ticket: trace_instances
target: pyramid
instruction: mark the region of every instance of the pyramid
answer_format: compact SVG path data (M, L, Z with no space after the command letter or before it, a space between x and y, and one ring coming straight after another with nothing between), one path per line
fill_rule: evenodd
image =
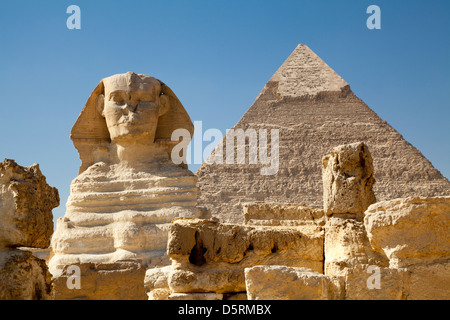
M348 84L310 49L301 43L269 80L253 104L233 129L266 129L270 136L270 129L279 129L279 166L275 175L261 175L261 168L268 166L260 163L252 164L246 158L246 164L214 164L203 163L197 171L199 192L198 203L208 209L213 216L224 222L239 223L243 222L242 203L257 201L292 203L302 203L310 207L322 208L322 177L321 166L322 158L335 146L362 141L368 145L374 160L375 183L374 191L378 201L411 196L433 196L450 194L450 183L422 154L352 92ZM228 132L221 143L213 152L212 157L222 146L225 153Z

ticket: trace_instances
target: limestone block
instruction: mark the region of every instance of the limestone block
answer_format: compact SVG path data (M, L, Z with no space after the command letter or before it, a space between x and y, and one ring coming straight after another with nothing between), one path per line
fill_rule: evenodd
M428 264L437 261L444 261L450 258L450 239L447 234L450 229L450 195L441 197L419 197L401 198L388 201L384 201L371 205L365 213L364 224L371 244L374 249L386 255L392 268L404 267L416 264Z
M168 300L222 300L223 298L223 294L215 293L172 293L168 298Z
M407 269L393 269L371 265L359 265L347 271L345 278L345 300L405 300L405 285L408 275Z
M0 300L47 300L50 298L51 282L51 275L48 271L45 261L34 257L31 252L15 249L5 249L0 251Z
M325 262L324 267L326 275L331 275L344 276L347 271L361 264L369 264L383 266L388 266L389 263L386 257L372 249L365 230L363 222L344 216L333 216L328 218L325 228L325 243L324 247L325 255Z
M245 280L244 269L257 265L284 265L298 267L307 267L319 272L323 271L323 234L319 228L315 226L279 227L222 224L216 221L197 219L178 219L170 226L168 249L168 254L172 262L173 270L169 277L169 286L172 292L186 293L191 292L213 292L220 293L241 292L245 291Z
M157 288L147 292L148 300L168 300L169 297L171 293L169 288Z
M0 222L0 247L29 247L46 248L49 246L51 237L53 232L53 220L52 209L59 205L59 195L57 189L48 185L37 164L27 167L20 166L13 160L5 159L3 163L0 163Z
M144 282L144 286L148 296L150 300L167 300L168 296L170 295L170 291L168 283L168 278L170 273L172 269L171 265L163 267L155 268L151 268L146 271Z
M303 204L268 203L264 202L253 202L251 203L245 203L241 206L243 207L244 219L245 224L256 225L281 226L294 226L310 224L323 225L324 223L324 215L323 210L315 208L308 207Z
M424 265L416 265L409 267L408 266L409 276L406 286L408 288L407 293L407 300L450 300L450 264L448 260L444 262Z
M248 300L329 300L333 298L333 284L327 276L307 268L299 268L283 266L257 266L245 269L245 277Z
M53 279L52 290L52 295L54 300L148 300L144 287L145 270L138 261L128 260L124 260L111 263L81 263L66 266L61 275ZM73 270L68 268L79 268L78 276ZM79 288L76 287L77 282L76 277L79 276Z
M333 148L330 153L323 158L322 163L323 187L323 196L324 210L327 215L352 213L357 217L361 217L363 212L368 208L368 206L376 201L372 187L375 182L373 175L373 163L372 158L367 146L361 142L351 144L343 145Z

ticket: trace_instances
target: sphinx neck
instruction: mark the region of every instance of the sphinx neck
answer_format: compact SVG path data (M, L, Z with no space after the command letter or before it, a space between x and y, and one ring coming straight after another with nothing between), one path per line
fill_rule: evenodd
M166 151L164 149L153 143L129 142L117 142L112 144L112 149L116 152L112 152L114 162L119 163L125 166L133 167L137 167L142 165L146 165L153 162L160 160L164 160L168 158Z

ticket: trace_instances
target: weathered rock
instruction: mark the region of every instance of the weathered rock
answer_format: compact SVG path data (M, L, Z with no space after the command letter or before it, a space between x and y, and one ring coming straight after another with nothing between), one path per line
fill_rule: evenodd
M215 293L172 293L168 298L168 300L222 300L223 298L223 294Z
M171 295L170 289L168 288L157 288L147 292L148 300L169 300L169 296Z
M289 203L304 203L310 207L323 208L321 158L335 146L361 141L368 145L372 154L376 182L374 191L379 201L408 196L436 196L449 193L450 183L423 155L353 93L347 83L323 61L305 45L300 44L292 53L267 83L250 108L233 128L245 130L254 129L257 133L261 129L266 129L268 136L272 137L271 129L279 129L279 165L276 175L261 175L261 169L270 166L265 164L236 164L203 163L196 173L199 178L199 204L208 208L213 216L223 222L240 223L244 220L241 207L243 203L258 201ZM227 146L227 134L223 140L223 151ZM270 142L268 150L273 150ZM214 156L220 148L216 148ZM224 152L224 159L228 155Z
M254 202L252 203L246 203L242 205L244 214L244 220L245 224L254 225L281 226L315 225L324 225L324 214L322 210L314 208L309 208L302 204L290 204L276 203Z
M168 283L168 279L169 275L172 270L171 265L163 267L157 268L151 268L146 271L144 282L145 289L150 300L167 300L168 296L170 295L170 291Z
M221 224L216 221L196 219L177 219L170 227L168 250L168 254L172 261L172 271L169 277L169 286L172 292L186 293L193 292L204 292L227 293L245 291L245 280L244 269L257 265L284 265L298 267L307 267L319 272L323 271L323 234L318 226L279 227Z
M334 292L333 283L330 278L322 274L307 268L298 268L282 266L257 266L245 269L245 277L248 300L330 300L334 298Z
M402 300L406 299L406 290L405 285L408 280L408 273L406 269L392 269L383 267L379 267L375 265L358 265L351 269L349 269L345 276L345 300Z
M37 164L27 167L20 166L13 160L6 159L0 165L0 295L0 300L44 300L49 299L50 292L51 276L44 260L38 259L29 251L25 248L17 249L19 247L32 247L45 249L49 246L53 228L53 220L52 209L59 205L59 197L57 189L48 185Z
M20 166L13 160L5 159L3 163L0 163L0 222L0 247L25 247L46 248L50 245L50 241L53 231L53 220L52 209L59 205L59 197L57 189L48 185L37 164L27 167Z
M51 282L51 275L48 271L45 261L34 257L31 252L15 249L5 249L0 251L0 300L47 300L50 298Z
M407 291L406 295L408 300L450 300L450 263L448 260L442 263L420 264L408 267L409 275L406 285Z
M323 158L322 163L323 177L323 195L324 211L327 215L338 214L353 214L357 218L362 219L362 214L370 205L376 201L372 187L374 183L372 158L367 146L363 142L339 146L332 149L330 153Z
M71 138L80 155L81 163L79 175L72 182L65 216L59 219L52 241L54 255L49 263L50 270L54 276L58 276L64 267L76 263L111 263L125 259L140 259L145 267L168 266L169 260L165 254L167 245L168 229L172 219L179 217L199 217L202 212L196 205L197 189L196 184L197 178L187 169L185 163L175 164L171 158L171 151L178 142L170 140L174 129L184 129L190 137L193 132L193 125L183 106L168 86L153 77L128 72L103 79L91 95L71 131Z
M145 268L137 261L127 260L110 263L83 263L67 266L63 269L62 274L54 279L52 286L52 295L54 300L147 300L147 296L144 288Z
M324 246L325 256L324 270L326 275L344 276L347 271L351 270L361 264L368 264L388 267L389 263L388 260L384 255L373 250L367 237L366 231L362 222L347 216L342 216L329 217L325 227L325 242Z
M389 201L384 201L371 205L365 213L364 224L372 247L389 258L389 263L391 268L405 267L416 264L433 263L450 259L450 239L448 235L450 228L450 196L429 198L419 197L402 198Z

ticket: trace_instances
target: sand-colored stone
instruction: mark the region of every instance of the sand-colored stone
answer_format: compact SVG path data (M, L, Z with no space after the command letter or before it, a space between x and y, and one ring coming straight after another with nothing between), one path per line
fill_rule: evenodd
M372 158L368 148L363 142L356 143L338 146L332 149L331 152L322 159L323 200L324 206L324 211L327 215L340 214L352 214L357 218L362 219L362 214L371 204L377 202L372 187L375 183Z
M441 263L421 264L408 267L409 276L405 285L407 289L406 294L408 300L450 300L450 262L448 260Z
M213 216L225 222L236 223L243 223L242 203L258 201L288 203L304 203L307 207L323 208L322 185L322 166L320 159L336 146L360 141L369 146L373 161L375 184L373 189L379 201L411 196L424 196L429 197L448 194L450 183L422 154L351 91L349 85L312 51L305 45L299 45L267 83L253 104L232 129L267 129L269 134L271 129L279 129L279 167L276 175L261 175L260 170L268 165L259 164L211 164L203 163L197 172L199 189L199 205L206 206ZM223 150L226 150L226 136L223 140Z
M325 242L324 246L325 258L324 269L326 275L344 276L349 271L361 264L367 264L387 267L389 263L388 259L382 254L375 251L371 246L366 233L363 222L357 220L350 217L344 217L329 217L325 227Z
M169 264L166 252L168 229L172 219L179 217L198 217L203 213L196 206L197 189L196 184L197 178L183 165L175 165L170 158L171 151L178 141L171 141L171 135L174 129L184 129L192 135L193 126L189 117L181 103L168 86L153 77L128 72L103 79L90 96L71 132L71 138L80 155L81 163L79 175L72 182L66 212L63 218L58 219L56 230L52 240L54 254L49 264L52 274L57 277L64 267L76 263L113 263L120 260L139 259L145 267L163 266Z
M144 282L144 286L148 296L149 296L149 300L167 300L169 295L170 295L170 291L168 283L168 279L169 275L172 270L172 265L156 268L151 268L146 271Z
M138 261L128 260L118 261L112 263L86 263L74 264L71 266L66 266L59 277L55 278L52 285L52 298L55 300L147 300L148 298L145 292L144 285L145 269ZM76 284L75 280L73 279L74 273L69 267L78 267L80 271L80 288L73 287L69 287L67 283Z
M450 257L450 239L448 235L450 228L450 196L428 198L418 197L403 198L379 202L370 206L365 213L364 223L371 245L374 249L388 257L391 268L406 267L411 265L447 261Z
M245 277L248 300L332 300L334 296L333 282L326 276L307 268L299 268L283 266L256 266L245 269Z
M378 267L375 265L365 265L361 264L356 266L353 268L348 270L345 276L345 300L402 300L406 299L406 284L408 280L408 273L406 269L393 269L382 267ZM379 288L377 281L374 277L377 276L379 271Z
M323 272L323 234L318 226L277 227L223 224L213 220L191 219L177 219L170 228L168 248L168 254L172 262L172 271L169 277L169 286L172 292L186 293L193 292L207 292L224 293L241 292L245 291L245 280L244 269L257 265L284 265L298 267L307 267L319 272Z
M45 261L34 257L31 252L15 249L5 249L0 251L0 300L46 300L50 299L51 283L51 275L48 271Z
M172 293L168 298L168 300L222 300L223 298L223 294L217 293Z
M304 204L290 204L276 203L255 202L251 203L247 203L243 204L244 224L255 225L280 226L316 225L323 225L325 221L323 211L319 209L306 207Z
M52 209L59 205L59 195L57 189L48 185L45 176L41 173L38 163L28 167L19 166L14 160L5 159L0 165L0 294L0 300L47 300L50 296L51 275L48 271L45 261L33 256L32 252L27 251L25 247L44 249L48 248L53 230L53 220Z
M53 231L53 220L52 209L59 206L59 195L57 189L48 185L45 176L41 173L38 163L28 167L19 166L14 160L6 159L0 165L0 247L23 247L46 248L50 245L50 241Z

